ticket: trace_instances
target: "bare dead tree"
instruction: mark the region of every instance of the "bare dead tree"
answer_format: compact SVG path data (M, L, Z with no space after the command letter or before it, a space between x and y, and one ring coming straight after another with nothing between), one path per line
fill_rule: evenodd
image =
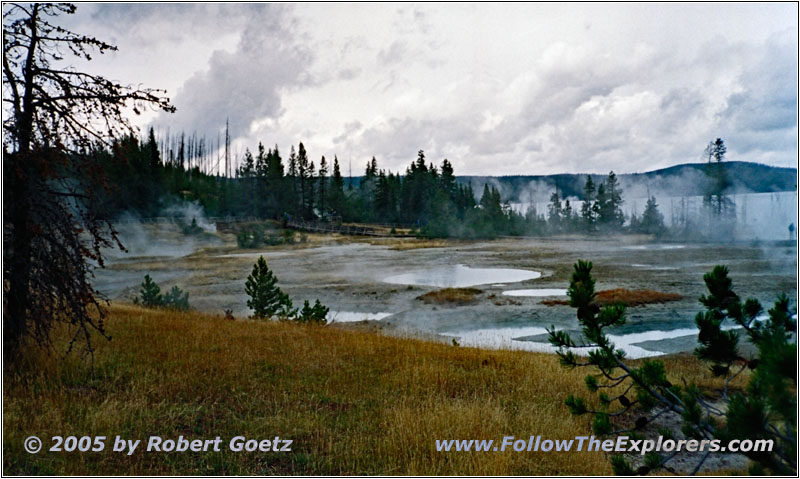
M126 85L68 66L69 59L91 60L93 54L116 50L114 46L91 37L69 31L51 22L60 15L75 13L76 7L70 4L9 4L3 4L3 159L5 196L3 217L4 231L4 356L12 360L17 359L24 337L32 337L40 346L50 346L50 334L55 323L64 322L70 325L72 337L69 349L82 339L89 354L93 351L91 333L95 331L108 338L103 325L104 312L99 294L90 283L93 267L103 267L102 248L123 247L96 199L109 188L103 171L94 159L94 151L135 130L123 114L128 106L137 114L147 108L175 111L162 91Z

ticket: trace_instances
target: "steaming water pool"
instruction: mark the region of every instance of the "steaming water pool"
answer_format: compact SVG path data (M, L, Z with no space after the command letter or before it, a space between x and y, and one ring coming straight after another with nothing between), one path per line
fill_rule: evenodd
M547 331L544 327L530 326L514 327L484 328L464 331L452 330L441 333L442 335L457 338L462 346L468 346L493 349L510 349L552 353L557 350L549 344ZM653 330L624 334L607 334L608 338L618 349L622 349L628 357L635 359L665 355L671 351L655 350L660 341L679 338L685 340L687 344L695 344L698 332L696 327L665 330ZM580 348L572 350L577 354L585 355L594 348ZM724 324L722 330L739 330L740 326L732 324ZM762 314L754 319L760 322L768 319L768 314ZM580 340L575 340L575 344L580 344ZM797 314L791 316L796 320Z
M535 279L542 277L540 272L528 270L503 268L471 268L458 263L458 265L433 268L388 277L383 280L385 283L442 287L465 287L496 283L511 283Z
M504 291L502 294L506 296L525 297L538 297L561 296L567 296L567 289L521 289L519 290L512 290Z
M467 331L448 331L441 334L457 338L462 346L468 346L493 349L509 349L539 352L555 352L555 348L547 342L547 332L545 327L525 327L486 328ZM681 328L673 330L653 330L644 332L621 335L608 334L609 339L630 358L643 358L664 355L665 352L648 349L637 345L643 342L691 336L697 336L697 328ZM591 348L574 349L577 354L586 355Z
M371 313L363 312L341 311L329 311L327 319L332 322L353 322L369 320L374 321L381 320L392 315L392 313L384 312L377 312Z

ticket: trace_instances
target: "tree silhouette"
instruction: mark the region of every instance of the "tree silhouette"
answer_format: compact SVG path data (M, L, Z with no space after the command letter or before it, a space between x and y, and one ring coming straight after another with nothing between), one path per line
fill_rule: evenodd
M70 4L10 4L3 4L3 69L4 216L4 354L9 360L17 357L24 337L31 336L40 345L50 345L50 330L58 320L71 324L73 333L70 349L80 337L85 339L87 351L92 352L91 329L105 335L102 319L105 315L97 292L90 284L93 265L103 267L102 248L121 245L97 198L110 187L92 152L97 144L106 144L134 130L122 111L129 105L136 114L149 107L174 112L163 91L126 86L97 75L62 66L67 56L90 61L93 54L116 50L114 46L91 37L71 32L50 22L59 15L75 13L76 7ZM96 309L98 317L90 315L90 309Z

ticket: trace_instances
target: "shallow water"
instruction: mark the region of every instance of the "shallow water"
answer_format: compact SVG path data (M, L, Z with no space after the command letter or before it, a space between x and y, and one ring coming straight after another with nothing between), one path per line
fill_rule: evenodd
M257 258L263 256L267 258L272 257L279 257L286 256L291 254L291 252L281 251L263 251L259 252L239 253L226 254L214 256L220 258Z
M374 321L381 320L392 315L392 313L384 312L375 312L371 313L363 312L341 311L329 311L327 318L329 322L353 322L369 320Z
M645 269L661 271L666 271L677 270L678 268L677 267L667 266L660 266L644 264L631 264L632 267Z
M442 333L443 335L457 337L461 345L493 349L510 349L543 352L555 352L555 348L547 342L521 339L527 337L544 335L548 332L542 327L508 327L506 328L487 328L468 331L450 331ZM615 344L616 348L621 349L632 359L663 355L667 353L661 351L644 349L636 344L646 341L666 339L694 335L698 334L696 328L682 328L673 330L654 330L645 332L622 335L608 335L611 342ZM574 352L581 355L585 355L594 348L575 348Z
M503 268L472 268L459 264L453 266L439 267L386 277L383 281L392 284L415 285L442 287L465 287L502 282L511 283L540 278L541 272L527 270Z
M525 297L539 297L562 296L567 296L567 289L521 289L519 290L512 290L504 291L502 294L506 296Z
M493 349L508 349L555 353L556 349L546 339L547 330L542 327L534 327L524 326L519 327L485 328L466 331L446 331L442 335L457 337L461 346L468 346ZM607 334L609 339L617 349L623 350L629 358L635 359L665 355L673 351L662 351L640 346L640 343L678 338L696 338L699 330L693 327L668 330L653 330L619 335ZM576 348L572 351L580 355L586 355L595 348ZM742 329L738 325L730 323L723 325L722 330ZM763 314L754 319L758 321L766 321L769 315ZM798 315L794 314L791 318L796 319ZM579 344L578 340L574 341Z

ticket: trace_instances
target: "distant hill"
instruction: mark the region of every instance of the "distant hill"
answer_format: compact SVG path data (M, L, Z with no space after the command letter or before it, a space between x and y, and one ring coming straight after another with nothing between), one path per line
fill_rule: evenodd
M556 174L551 175L477 176L457 176L458 180L463 183L470 183L476 195L480 196L485 183L495 186L501 193L502 200L512 202L547 201L552 192L558 187L561 197L581 197L587 174ZM662 196L695 196L704 194L709 177L704 173L708 163L691 163L678 165L645 173L617 174L625 198L643 198L649 195ZM756 163L732 161L722 163L732 184L727 192L731 194L797 191L797 170L793 168L774 167ZM592 179L598 184L605 179L607 175L592 174Z

